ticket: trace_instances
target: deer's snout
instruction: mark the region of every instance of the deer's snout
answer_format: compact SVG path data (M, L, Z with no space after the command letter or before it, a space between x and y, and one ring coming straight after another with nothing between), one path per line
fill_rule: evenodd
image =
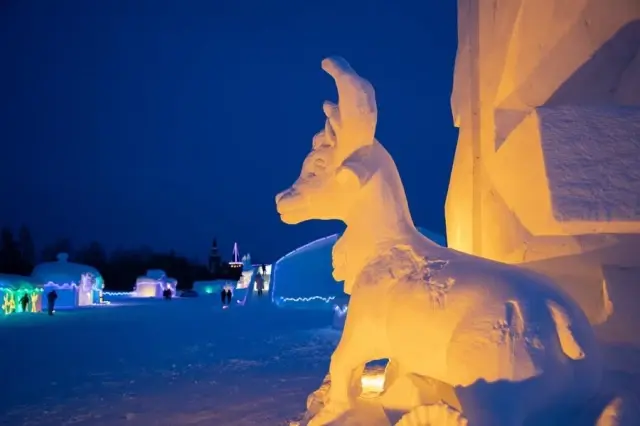
M309 219L309 211L308 198L303 195L294 185L290 188L277 194L275 198L276 204L276 208L283 222L290 224L296 224Z
M276 203L276 207L279 213L286 212L290 210L295 210L300 208L304 198L294 185L288 189L277 194L275 199Z
M282 199L286 197L291 196L294 191L294 189L293 188L289 188L277 194L275 198L276 205L278 205L281 201Z

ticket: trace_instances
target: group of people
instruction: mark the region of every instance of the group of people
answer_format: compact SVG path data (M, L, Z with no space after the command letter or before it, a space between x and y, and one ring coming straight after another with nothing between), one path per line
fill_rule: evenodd
M233 295L231 289L227 288L223 288L221 291L220 295L221 297L221 301L223 306L231 304L232 296Z
M47 307L48 315L53 315L55 306L55 302L58 296L56 290L51 290L47 295ZM32 301L28 293L25 293L19 301L23 312L27 312L28 305Z

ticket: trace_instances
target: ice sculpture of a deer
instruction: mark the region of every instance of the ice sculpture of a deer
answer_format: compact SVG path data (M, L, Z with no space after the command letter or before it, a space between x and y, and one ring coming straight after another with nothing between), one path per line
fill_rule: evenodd
M277 209L284 223L294 224L313 219L344 221L346 230L333 249L334 278L344 281L344 291L351 296L343 335L331 358L328 403L308 424L317 425L332 424L350 409L360 393L359 380L366 362L389 358L385 384L387 389L402 375L411 374L436 379L449 385L459 392L462 412L472 424L520 425L529 414L561 399L565 402L580 402L594 394L600 382L600 359L593 332L584 314L574 302L544 277L518 268L476 257L439 246L421 234L414 225L400 177L392 157L376 139L377 109L373 87L356 73L342 57L323 60L322 68L334 78L339 96L338 106L327 101L323 108L327 118L324 130L315 136L299 177L291 187L276 196ZM488 385L501 383L492 394L510 407L508 414L489 413L488 391L472 392L477 383Z

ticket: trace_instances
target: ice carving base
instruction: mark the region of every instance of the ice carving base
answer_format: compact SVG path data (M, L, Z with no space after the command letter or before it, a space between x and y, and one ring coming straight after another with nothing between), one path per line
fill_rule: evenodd
M439 246L421 234L414 226L399 173L391 156L375 138L377 111L374 89L341 58L324 59L322 68L334 78L338 90L339 104L324 103L326 119L325 129L315 136L296 183L275 197L281 220L291 225L314 219L343 221L347 228L332 250L335 280L344 281L344 291L351 296L342 337L330 360L330 385L325 387L324 404L311 404L308 425L378 424L381 412L406 416L396 423L405 426L430 424L429 416L440 416L439 424L463 425L467 418L470 424L481 426L521 425L530 414L560 402L581 404L596 394L601 378L600 359L595 338L587 318L577 304L545 277L517 267L506 265ZM368 362L388 358L382 395L364 404L361 395L363 373ZM312 413L311 407L321 405L319 411ZM434 392L433 380L441 384ZM454 408L459 406L462 416Z
M345 426L362 424L363 418L370 426L389 426L393 425L412 426L432 424L428 422L437 420L437 425L441 426L458 425L462 426L467 424L466 419L461 415L454 389L447 385L428 378L411 375L401 377L382 394L382 387L385 375L385 368L378 366L365 368L362 378L362 392L349 412L342 415L338 420L338 424ZM307 412L300 423L305 425L324 408L328 401L328 390L331 384L330 375L327 375L319 389L312 393L307 400Z

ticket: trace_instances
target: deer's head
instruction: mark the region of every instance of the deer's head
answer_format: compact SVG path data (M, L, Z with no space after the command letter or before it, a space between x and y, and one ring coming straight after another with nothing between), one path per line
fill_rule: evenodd
M377 110L374 91L370 83L358 75L343 58L334 57L326 59L322 62L322 67L335 81L338 93L338 105L326 101L322 107L326 116L325 128L313 138L311 151L304 160L300 175L291 187L276 196L277 209L284 223L294 224L313 219L345 221L356 202L359 190L370 175L363 164L362 157L374 143L374 138L377 119Z

